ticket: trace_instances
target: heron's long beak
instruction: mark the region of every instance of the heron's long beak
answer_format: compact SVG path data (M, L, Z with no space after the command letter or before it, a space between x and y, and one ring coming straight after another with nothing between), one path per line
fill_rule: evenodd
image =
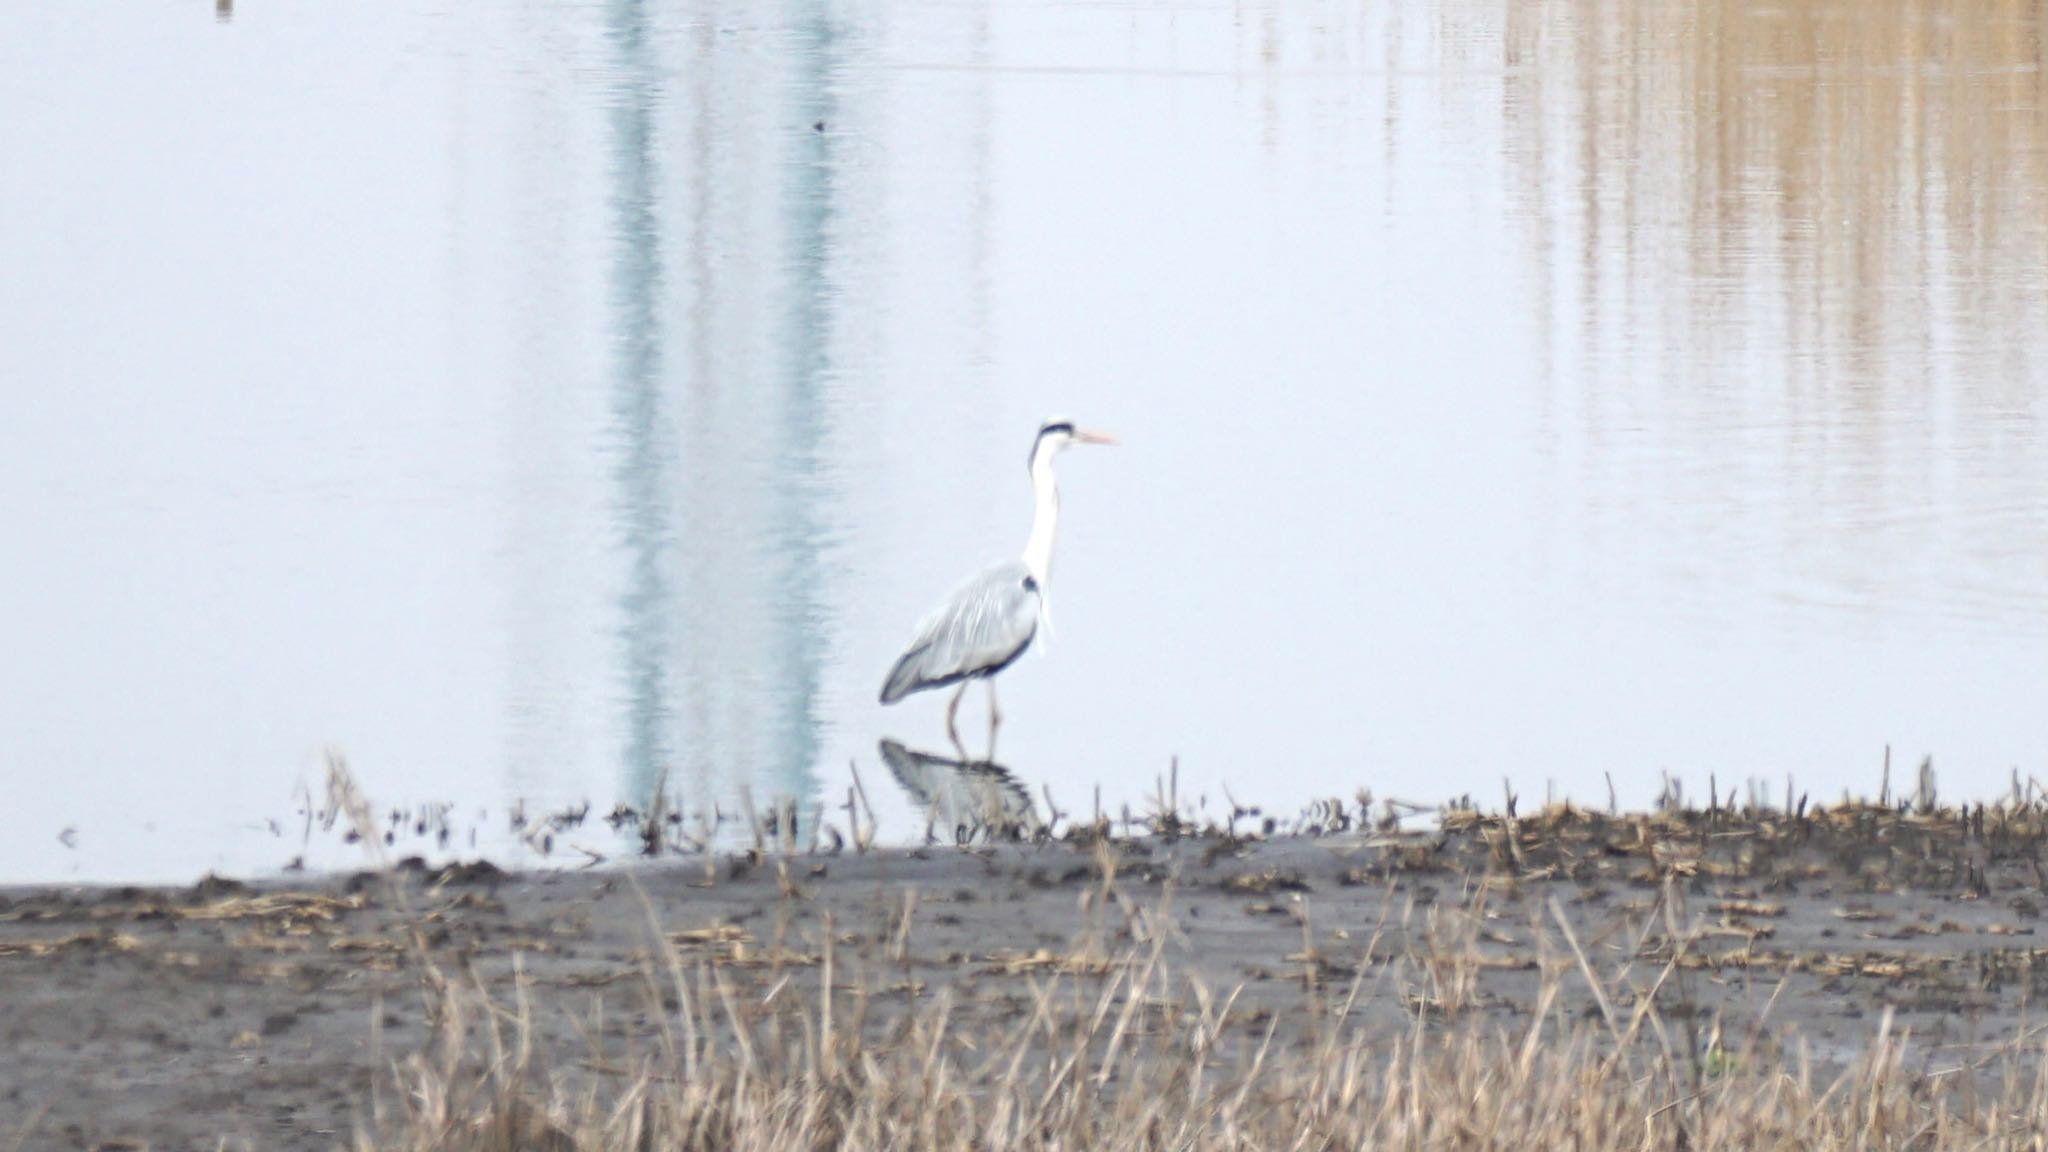
M1077 442L1084 443L1114 446L1119 443L1115 436L1103 431L1077 428L1074 433L1074 438Z

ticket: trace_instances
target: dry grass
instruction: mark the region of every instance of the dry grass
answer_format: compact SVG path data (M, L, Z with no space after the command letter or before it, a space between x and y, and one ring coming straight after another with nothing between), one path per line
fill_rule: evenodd
M1213 988L1176 965L1172 881L1142 907L1119 886L1118 853L1100 817L1067 842L1094 856L1093 879L1076 888L1089 922L1067 950L993 951L933 990L912 977L907 957L916 894L906 893L885 954L847 947L828 914L805 941L789 926L803 895L786 883L773 947L760 952L733 926L676 930L647 909L649 945L630 990L591 1000L535 985L518 970L496 986L472 969L457 977L416 951L436 1030L428 1050L394 1063L389 1085L366 1105L357 1150L844 1149L1480 1149L2017 1149L2048 1150L2048 1060L2022 1013L2007 1042L1937 1066L1887 1009L1852 1050L1813 1051L1804 1035L1768 1021L1783 984L1749 1020L1702 1010L1690 994L1729 918L1777 918L1784 908L1760 899L1704 905L1709 917L1685 917L1680 888L1723 870L1742 876L1791 862L1795 844L1832 857L1859 843L1901 860L1965 859L1933 870L1969 889L1986 861L2030 854L2048 823L2032 789L1992 808L1942 809L1924 776L1919 803L1844 804L1830 812L1791 800L1776 814L1757 804L1607 817L1556 807L1525 817L1447 810L1440 826L1474 846L1460 898L1404 907L1341 963L1320 951L1305 898L1294 905L1303 930L1296 995ZM1507 961L1494 893L1532 879L1569 879L1592 859L1652 861L1661 936L1647 920L1621 965L1590 958L1570 915L1553 895L1517 931L1536 944L1527 1000L1503 1003L1481 988L1484 969ZM574 1018L585 1047L569 1054L540 1040L544 1014ZM1263 874L1224 886L1261 895L1292 892L1287 877Z
M1600 975L1555 902L1537 997L1525 1011L1493 1011L1473 1000L1488 922L1483 885L1463 907L1409 912L1405 940L1335 985L1318 977L1313 946L1304 948L1300 998L1282 1009L1244 1007L1238 990L1214 990L1173 970L1170 929L1109 957L1085 945L1020 968L994 955L992 968L1029 989L1021 1010L999 1015L952 987L905 1000L836 944L829 919L805 965L748 966L655 924L637 993L583 1009L589 1048L572 1061L541 1050L536 1013L572 1011L568 1003L543 1003L523 978L495 997L481 979L442 985L436 1045L395 1067L396 1092L372 1108L358 1150L642 1149L1301 1149L1765 1149L2041 1149L2048 1146L2048 1075L2026 1032L1981 1062L1938 1069L1912 1067L1912 1039L1883 1014L1862 1057L1845 1067L1816 1058L1796 1037L1702 1015L1684 1000L1678 955L1634 983ZM625 1050L605 1051L603 1013L641 1011L648 1025ZM1405 1032L1366 1028L1363 1009L1371 997L1396 997L1408 1012Z
M1541 1010L1519 1035L1478 1025L1441 1029L1430 1012L1417 1011L1409 1034L1378 1043L1346 1026L1351 999L1370 993L1362 979L1335 1003L1301 1005L1316 1017L1293 1022L1234 1011L1234 997L1175 980L1158 950L1124 956L1098 979L1052 976L1032 984L1035 1004L998 1036L954 1026L950 996L884 1019L867 1019L871 989L834 990L798 1005L740 990L723 970L665 953L667 1011L648 1050L615 1058L598 1051L569 1072L543 1067L531 1042L533 1001L523 990L511 1006L452 996L442 1048L401 1067L401 1099L358 1142L365 1149L1190 1149L1318 1148L1517 1149L1549 1144L1578 1149L2041 1149L2048 1126L2048 1087L2013 1057L1979 1090L1972 1069L1947 1076L1908 1073L1903 1060L1908 1038L1881 1024L1862 1063L1822 1079L1805 1053L1783 1054L1766 1044L1689 1061L1655 1012L1588 1026L1564 1019L1562 975L1545 983ZM1653 1033L1647 1057L1615 1029Z

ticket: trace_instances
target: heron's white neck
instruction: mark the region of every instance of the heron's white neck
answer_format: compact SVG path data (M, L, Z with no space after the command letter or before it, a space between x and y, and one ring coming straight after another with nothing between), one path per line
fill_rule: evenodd
M1058 515L1059 499L1052 467L1052 450L1042 450L1032 460L1031 473L1035 498L1035 508L1032 531L1023 556L1024 563L1040 586L1042 598L1049 592L1050 569Z

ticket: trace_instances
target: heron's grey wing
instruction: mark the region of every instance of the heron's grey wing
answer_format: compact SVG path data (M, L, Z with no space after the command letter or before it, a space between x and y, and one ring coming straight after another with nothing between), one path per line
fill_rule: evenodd
M1010 562L987 570L957 589L941 608L924 622L914 640L889 674L880 697L882 704L892 703L913 691L950 684L971 676L1001 669L1025 650L1035 634L1039 613L1039 588L1022 562Z

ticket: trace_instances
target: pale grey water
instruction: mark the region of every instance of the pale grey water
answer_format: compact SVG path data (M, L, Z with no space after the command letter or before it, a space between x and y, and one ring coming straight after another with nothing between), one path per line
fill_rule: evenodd
M883 710L874 692L917 619L962 576L1021 549L1031 513L1023 459L1037 421L1058 413L1119 432L1125 446L1066 455L1053 641L1004 676L1001 760L1071 810L1139 801L1177 754L1184 795L1233 793L1277 811L1361 787L1421 801L1518 789L1647 803L1661 774L1871 790L1887 743L1902 764L1932 752L1947 789L1988 794L2048 760L2048 116L2038 10L1997 4L1964 20L1874 17L1850 5L1762 11L1715 2L785 3L249 4L232 11L186 2L6 7L0 46L0 879L170 878L275 867L300 851L292 814L332 743L382 804L449 801L505 856L505 809L640 795L664 767L687 798L843 797L854 762L893 837L922 827L876 755L880 738L942 749L941 694ZM620 845L595 825L571 837L609 853Z

